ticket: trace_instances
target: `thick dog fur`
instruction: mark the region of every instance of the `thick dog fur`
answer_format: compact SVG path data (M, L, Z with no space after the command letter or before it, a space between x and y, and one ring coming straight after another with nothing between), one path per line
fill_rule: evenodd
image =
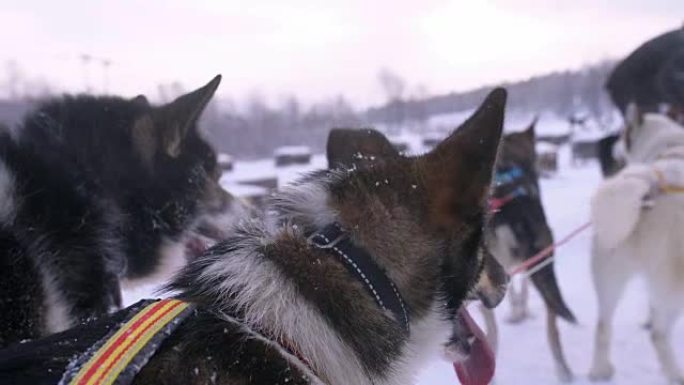
M63 330L93 316L102 315L121 306L120 284L167 274L184 264L184 244L194 235L193 230L230 219L239 206L217 183L219 172L214 151L201 137L195 123L219 83L218 77L204 87L163 106L151 107L143 96L128 100L116 97L66 96L41 103L12 133L6 128L0 134L0 347Z
M455 315L467 297L479 295L496 304L505 291L505 275L493 274L483 241L487 198L503 122L505 90L494 90L473 117L429 154L415 158L396 158L351 169L325 170L312 174L273 197L262 217L243 220L230 237L207 251L203 256L189 263L168 287L198 308L163 344L133 382L138 385L157 384L327 384L331 385L386 384L410 384L422 362L443 350L450 337ZM390 314L382 310L360 282L352 278L343 265L329 252L312 246L307 237L333 221L339 223L349 234L354 243L366 250L394 283L403 298L410 318L410 334ZM0 377L26 384L43 374L49 364L39 357L15 359L21 350L33 350L31 342L12 351L0 356ZM65 348L65 354L73 354L73 350Z
M620 297L630 277L638 273L644 276L649 286L651 314L651 338L664 373L671 383L684 385L684 377L671 348L671 330L682 308L682 298L684 294L684 258L681 253L684 248L681 233L684 223L684 193L660 189L661 185L684 186L684 129L664 115L647 114L636 119L630 119L623 138L627 154L627 167L600 185L592 200L592 219L595 231L592 252L592 272L599 305L593 365L589 375L592 380L606 380L612 377L614 370L609 357L609 349L612 333L611 322Z
M525 131L504 135L497 163L497 169L505 170L510 167L519 167L524 171L523 182L529 193L509 203L493 216L485 233L489 249L502 265L510 268L526 260L553 243L553 235L547 223L541 199L537 173L535 169L536 160L534 122ZM365 164L377 164L400 156L383 134L374 130L337 129L330 132L327 147L329 168L343 167L354 168L361 167ZM560 292L554 271L554 265L550 264L535 274L532 278L534 284L541 294L547 306L547 334L559 377L566 381L573 377L563 353L557 328L557 315L574 323L575 317L564 302ZM511 322L521 322L528 314L526 302L526 281L523 281L523 289L519 292L513 291L513 285L509 285L509 297L512 307ZM495 348L498 341L498 332L495 318L492 311L483 306L488 337Z

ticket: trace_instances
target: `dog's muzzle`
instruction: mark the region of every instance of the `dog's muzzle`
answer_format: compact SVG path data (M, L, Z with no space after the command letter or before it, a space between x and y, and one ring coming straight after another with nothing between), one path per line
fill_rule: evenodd
M483 253L483 270L475 287L475 294L487 308L494 308L502 301L505 295L509 279L508 275L500 264L486 248L483 248L481 252Z

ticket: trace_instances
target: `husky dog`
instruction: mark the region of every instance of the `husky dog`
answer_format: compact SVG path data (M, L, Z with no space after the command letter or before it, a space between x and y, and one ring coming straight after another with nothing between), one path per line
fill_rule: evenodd
M466 385L484 385L489 381L494 358L482 334L464 309L465 300L478 297L491 307L499 303L506 289L506 275L484 248L483 230L486 223L488 193L502 129L506 92L500 88L489 95L477 112L455 132L428 154L416 158L396 157L357 167L316 172L273 196L262 217L241 220L230 236L187 265L168 287L196 308L159 347L156 353L135 377L133 384L327 384L332 385L411 384L420 366L433 353L458 352L457 372ZM62 371L81 339L60 345L53 339L54 350L43 360L20 351L38 351L47 341L29 342L0 353L0 380L21 384L32 384L48 375L48 369Z
M6 128L0 132L0 346L43 336L66 329L90 317L104 314L121 306L121 284L132 284L145 279L156 280L170 273L185 263L186 244L195 249L209 237L219 237L221 228L240 210L240 204L219 187L215 152L201 137L196 122L221 80L218 76L205 86L166 105L153 108L142 95L130 100L117 97L67 96L44 102L28 114L21 125L11 132Z
M536 119L526 131L504 135L496 168L495 186L492 193L492 201L503 202L490 221L486 235L491 252L505 266L509 268L526 260L553 243L553 236L547 223L541 200L536 169L535 132ZM327 146L329 168L354 167L398 157L399 153L382 133L374 130L335 129L331 131ZM561 296L552 263L532 275L532 280L544 299L547 307L547 334L559 376L562 380L571 380L572 374L563 355L556 322L559 316L573 323L577 321ZM512 309L510 322L519 322L527 317L527 280L523 279L520 292L515 291L513 285L509 285L509 297ZM496 351L498 339L497 325L492 311L483 308L488 338Z
M592 219L594 226L594 236L592 248L592 267L593 279L598 298L598 316L593 363L590 373L591 380L607 380L613 376L614 370L609 357L609 349L612 333L611 322L619 300L628 280L637 273L644 275L649 287L651 315L650 328L651 338L664 373L673 384L684 384L684 375L677 363L671 347L671 330L683 306L684 286L684 245L681 230L684 224L684 129L667 116L653 113L642 114L630 107L622 141L626 150L627 166L617 174L600 185L592 199Z
M505 135L502 141L500 155L496 165L495 184L492 195L492 201L495 211L488 229L487 240L491 251L503 266L510 269L535 255L553 244L553 235L547 221L542 203L536 168L535 132L536 118L526 130ZM576 323L575 317L564 301L555 275L553 262L531 275L531 280L543 298L547 309L547 335L559 378L565 381L571 380L573 376L563 354L557 326L557 316L571 323ZM510 322L517 323L528 317L527 300L527 278L523 278L520 291L516 291L512 281L509 287L509 296L511 307ZM497 333L495 319L492 312L485 309L484 314L487 321L489 336L496 347Z

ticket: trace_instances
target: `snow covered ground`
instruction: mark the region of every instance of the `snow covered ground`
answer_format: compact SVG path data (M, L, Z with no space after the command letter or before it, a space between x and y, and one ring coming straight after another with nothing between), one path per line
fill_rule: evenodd
M557 251L556 270L565 299L579 320L579 325L573 326L560 322L561 335L569 363L577 376L575 384L582 385L589 383L586 378L591 359L596 308L589 268L589 250L590 232L588 230ZM558 384L546 340L545 323L545 312L540 297L531 289L530 307L534 317L519 325L510 325L503 322L509 307L505 300L497 311L500 330L500 337L496 385L549 384ZM616 385L637 385L664 384L648 334L641 326L646 319L647 302L643 284L636 280L626 292L615 319L613 354L616 376L612 383ZM567 146L560 150L560 173L552 179L542 180L543 197L550 223L558 240L588 220L589 197L600 179L598 165L590 164L582 168L569 167L569 152ZM247 176L252 178L277 174L280 185L292 181L302 172L326 166L324 155L315 155L310 166L293 166L275 169L272 159L252 162L236 162L234 172L226 174L221 183L229 189L243 177ZM420 375L419 385L458 384L451 365L436 358L434 363ZM680 358L684 360L684 322L679 322L672 340ZM150 290L125 293L126 302L130 303L141 296L150 295ZM472 314L477 318L479 312L473 308Z

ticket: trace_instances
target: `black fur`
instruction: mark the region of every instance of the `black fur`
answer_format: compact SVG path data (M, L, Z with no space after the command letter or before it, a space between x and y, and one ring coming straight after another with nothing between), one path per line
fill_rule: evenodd
M504 138L499 159L496 167L498 171L504 172L514 167L519 167L522 171L522 177L511 184L499 187L494 190L494 196L503 196L515 188L520 187L524 188L525 194L514 199L503 206L495 213L490 222L490 230L502 225L510 226L519 247L511 252L520 263L532 257L547 247L553 244L553 234L547 222L541 199L541 195L536 168L536 154L534 148L534 127L529 131L507 135ZM572 323L576 322L576 318L565 302L561 294L554 271L554 264L550 263L531 277L534 284L542 296L546 304L559 316Z
M220 205L225 196L216 182L219 174L214 151L201 137L195 125L198 114L207 103L188 99L200 91L208 101L218 83L216 79L209 89L201 89L163 107L152 107L141 97L131 100L115 97L67 96L45 102L29 114L13 136L8 133L0 135L0 162L11 173L15 215L11 218L0 218L0 240L8 246L0 249L0 265L5 266L0 273L2 285L0 308L0 346L46 334L46 294L55 294L65 304L72 323L105 313L121 305L119 280L141 278L153 272L162 260L160 248L164 242L179 242L211 205ZM170 153L169 138L178 139L177 153ZM22 281L21 285L9 285L16 281Z

